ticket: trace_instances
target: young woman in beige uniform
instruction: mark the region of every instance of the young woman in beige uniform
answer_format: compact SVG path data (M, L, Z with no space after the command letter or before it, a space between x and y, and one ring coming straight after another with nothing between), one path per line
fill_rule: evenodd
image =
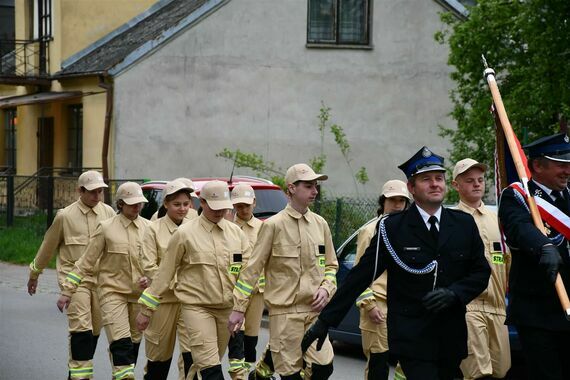
M162 297L168 290L175 276L177 280L173 293L181 301L181 313L188 331L193 360L203 380L214 380L223 379L223 375L220 360L228 344L230 334L226 326L232 307L232 290L242 265L246 263L250 253L249 243L245 235L238 226L224 218L226 211L232 208L228 186L223 181L210 181L201 189L200 198L202 210L200 217L187 222L176 230L170 240L161 265L149 288L145 289L139 300L143 307L137 318L137 327L142 330L147 328L153 314L162 304Z
M387 273L385 272L377 279L359 296L356 303L360 311L360 325L363 351L367 359L367 364L365 370L365 380L387 380L389 373L388 333L386 320L387 310L386 288L387 284ZM398 180L390 180L384 184L378 201L379 207L377 212L378 216L375 221L360 229L357 239L357 251L354 266L359 262L376 232L378 220L384 215L403 210L410 205L410 196L405 182Z
M114 379L134 379L134 369L142 334L136 329L135 320L139 307L137 300L142 292L138 282L142 275L139 257L144 230L150 222L139 216L143 203L147 202L139 185L133 182L127 182L118 187L116 197L119 214L112 218L100 222L94 235L81 258L76 262L74 268L67 276L57 306L61 311L69 305L71 297L85 277L93 276L93 269L99 260L98 291L104 328L110 345L109 349L112 360L112 375Z
M180 351L183 357L182 378L186 378L192 364L192 359L188 337L180 312L180 303L174 294L173 290L169 289L161 298L162 307L155 313L151 323L144 334L146 356L148 360L145 370L145 379L152 380L167 379L177 335L180 345ZM191 195L192 189L181 181L175 180L167 183L163 191L163 206L166 211L165 215L151 224L144 233L141 255L141 260L144 276L140 279L141 286L148 287L158 272L159 267L164 258L170 238L180 225L191 220L187 218L191 203Z

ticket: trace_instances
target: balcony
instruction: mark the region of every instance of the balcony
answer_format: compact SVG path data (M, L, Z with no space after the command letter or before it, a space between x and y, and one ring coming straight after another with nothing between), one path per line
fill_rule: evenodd
M49 40L43 39L38 40L0 40L0 84L17 85L50 85L50 77L48 72L49 64Z

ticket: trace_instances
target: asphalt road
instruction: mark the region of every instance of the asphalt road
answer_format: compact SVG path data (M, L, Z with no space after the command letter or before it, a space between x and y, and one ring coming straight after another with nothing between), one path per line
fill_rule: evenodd
M67 322L65 316L60 313L55 304L58 294L55 271L47 269L40 278L37 294L32 297L26 293L27 267L17 266L0 263L0 379L33 379L66 380L68 351L67 334ZM334 362L335 369L332 379L347 379L362 378L365 364L360 348L352 346L335 345L336 356ZM104 332L100 338L94 360L95 379L109 379L111 371L107 350L108 345ZM144 339L139 354L139 364L136 368L136 379L143 379ZM266 328L262 328L258 346L258 353L264 348L268 340L268 332ZM177 379L176 363L173 362L168 379ZM223 367L227 370L227 359L223 359ZM179 352L175 352L176 358Z

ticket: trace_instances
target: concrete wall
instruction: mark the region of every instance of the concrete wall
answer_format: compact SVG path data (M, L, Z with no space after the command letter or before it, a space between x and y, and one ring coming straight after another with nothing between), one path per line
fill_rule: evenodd
M404 178L396 166L406 160L424 144L444 155L449 144L438 136L438 123L450 127L451 121L446 115L451 109L448 93L452 84L448 76L450 70L446 65L448 50L434 41L433 35L441 26L438 15L443 9L434 1L400 0L374 0L372 50L306 48L307 0L240 0L231 2L116 78L114 126L115 177L168 179L181 176L229 175L233 163L214 157L225 147L259 154L286 170L289 165L308 160L320 152L320 137L317 117L322 101L332 109L332 122L343 126L352 150L351 155L353 168L367 167L371 181L360 192L377 194L383 182L392 178ZM331 136L327 133L324 149L328 159L325 171L330 178L325 185L330 195L356 193L349 170ZM239 168L239 174L252 174Z

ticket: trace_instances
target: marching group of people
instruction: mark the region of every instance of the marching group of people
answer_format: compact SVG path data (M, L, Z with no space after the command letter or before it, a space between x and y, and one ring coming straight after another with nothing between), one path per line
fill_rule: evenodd
M565 134L555 134L528 145L531 195L543 200L559 224L547 217L547 237L534 226L520 187L515 184L502 193L498 214L483 204L487 166L467 157L454 165L451 184L459 193L460 203L452 209L441 206L447 189L444 160L425 146L399 167L408 181L392 180L385 182L378 203L377 218L359 230L355 265L338 290L336 280L338 264L328 223L308 208L318 195L318 182L328 178L299 163L286 170L285 182L288 204L282 211L262 222L254 216L255 192L249 185L238 184L230 191L226 182L210 180L199 191L200 212L193 209L194 187L192 181L182 177L165 184L162 206L151 222L138 215L146 201L140 186L130 181L120 185L115 196L117 212L100 201L106 185L98 172L87 171L78 178L79 200L58 212L30 268L28 294L35 294L40 274L56 251L58 280L62 292L56 304L62 312L67 309L69 332L69 379L93 379L93 357L101 329L107 334L113 379L133 378L140 342L145 335L145 379L167 379L177 339L181 354L177 361L180 379L224 379L220 360L227 349L231 379L305 379L324 380L333 376L333 350L327 330L338 325L355 302L359 309L363 351L367 359L365 379L451 380L456 379L504 379L511 364L508 329L504 322L516 326L531 379L570 379L570 324L565 317L553 286L558 274L570 285L569 236L569 217L570 141ZM264 305L269 313L269 342L258 357L256 348Z

